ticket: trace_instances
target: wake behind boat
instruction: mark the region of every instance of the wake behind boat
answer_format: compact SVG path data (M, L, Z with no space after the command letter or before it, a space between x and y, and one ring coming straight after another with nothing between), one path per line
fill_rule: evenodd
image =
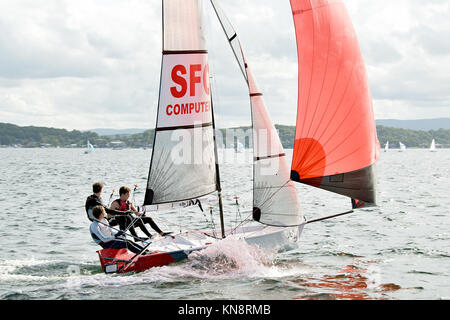
M138 211L144 215L163 216L165 211L197 206L201 212L208 201L205 197L214 196L215 205L210 208L211 221L218 215L220 228L207 232L186 227L186 232L151 239L144 243L143 249L137 253L130 253L125 249L104 249L98 251L103 271L118 273L145 270L152 267L165 265L186 259L190 253L202 250L227 239L235 239L265 248L272 248L286 244L289 239L298 240L306 224L312 223L351 213L352 210L308 221L302 213L294 181L349 197L354 210L376 204L374 167L379 155L379 147L365 68L354 30L344 5L341 1L307 0L291 0L298 49L299 79L296 134L291 169L282 145L264 103L262 92L258 89L236 32L215 0L210 0L235 57L249 91L253 132L253 209L241 223L231 229L225 222L217 147L215 133L214 108L210 83L208 54L202 21L202 0L163 0L163 50L159 99L153 147L144 201Z

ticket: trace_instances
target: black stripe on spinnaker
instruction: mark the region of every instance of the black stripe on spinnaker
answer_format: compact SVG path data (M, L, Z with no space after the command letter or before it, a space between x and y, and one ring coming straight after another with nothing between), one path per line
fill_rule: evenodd
M350 172L327 176L304 179L302 179L298 173L294 170L291 171L291 180L339 194L355 199L358 199L372 205L376 205L375 174L375 163L362 169Z

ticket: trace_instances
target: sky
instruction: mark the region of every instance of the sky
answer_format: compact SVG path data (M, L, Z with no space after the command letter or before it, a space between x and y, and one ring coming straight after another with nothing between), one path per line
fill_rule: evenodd
M161 63L161 0L0 0L0 122L81 130L100 128L153 128L155 124ZM416 119L450 117L450 4L450 0L344 0L353 22L366 64L376 119ZM297 54L292 16L288 0L223 0L219 2L236 30L274 123L294 125L297 100ZM251 121L247 88L209 3L205 1L205 25L213 82L217 127L250 125Z

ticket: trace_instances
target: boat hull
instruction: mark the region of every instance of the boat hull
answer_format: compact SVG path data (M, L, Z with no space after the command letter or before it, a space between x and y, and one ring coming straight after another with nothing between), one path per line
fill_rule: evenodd
M130 252L125 249L105 249L97 251L99 256L102 268L105 273L118 273L141 272L154 267L160 267L181 261L186 259L190 253L197 250L186 251L182 250L167 252L156 252L149 254L140 256L133 260L135 254Z
M141 272L154 267L159 267L171 264L185 260L193 252L202 250L212 245L219 243L222 239L213 239L206 233L201 236L195 235L194 239L189 239L189 234L178 235L166 237L156 241L153 247L153 243L147 248L151 253L137 256L125 249L104 249L97 251L103 271L106 273L116 273ZM253 245L265 249L272 249L281 247L289 242L289 234L295 233L297 238L297 242L304 227L282 228L262 226L254 226L242 228L235 230L229 230L227 239L245 240L249 245Z

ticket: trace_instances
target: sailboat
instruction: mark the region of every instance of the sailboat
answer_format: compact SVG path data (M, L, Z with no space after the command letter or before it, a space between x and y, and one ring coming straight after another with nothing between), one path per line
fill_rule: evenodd
M389 141L387 141L384 148L384 152L387 152L389 149Z
M399 152L402 152L406 150L406 146L401 142L399 142L399 149L400 147Z
M436 151L435 139L433 139L430 146L430 152L436 152L437 150Z
M120 273L145 270L152 267L165 265L186 259L190 253L204 249L228 238L236 239L265 248L283 244L290 234L298 241L304 228L308 224L348 214L358 209L376 204L375 180L375 164L379 155L379 147L365 68L354 29L344 5L341 1L313 0L290 0L297 38L299 78L296 132L292 163L289 167L283 147L265 105L262 92L258 89L236 32L216 0L210 1L232 50L249 91L253 137L253 208L247 219L234 228L226 228L215 132L214 108L209 78L208 54L202 21L202 0L163 0L163 48L159 99L153 149L143 206L138 209L144 213L160 213L166 210L181 209L198 205L202 211L202 203L215 201L221 229L210 232L190 230L148 241L144 247L149 253L130 254L126 249L105 249L97 251L105 273ZM351 199L352 210L308 221L303 215L294 181L339 194ZM181 138L174 142L173 136Z
M236 150L234 150L238 153L241 153L245 151L244 145L240 142L238 142L237 145Z
M88 139L87 142L87 151L86 149L84 153L87 154L92 153L94 151L94 147L89 141Z

